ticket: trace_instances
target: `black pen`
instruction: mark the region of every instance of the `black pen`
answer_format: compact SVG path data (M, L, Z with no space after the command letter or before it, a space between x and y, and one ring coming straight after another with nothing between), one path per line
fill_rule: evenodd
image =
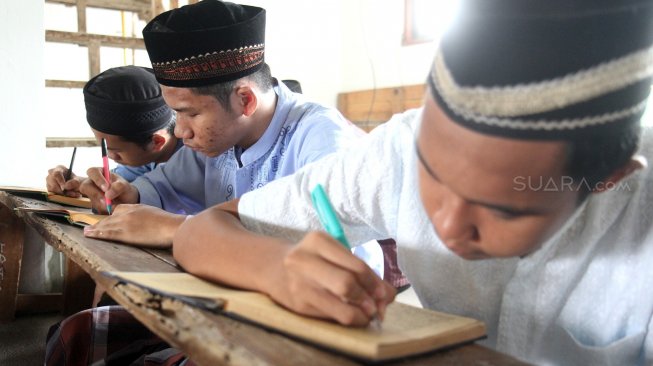
M66 182L67 181L71 179L73 166L76 154L76 151L77 147L74 147L73 152L69 166L68 170L64 176Z

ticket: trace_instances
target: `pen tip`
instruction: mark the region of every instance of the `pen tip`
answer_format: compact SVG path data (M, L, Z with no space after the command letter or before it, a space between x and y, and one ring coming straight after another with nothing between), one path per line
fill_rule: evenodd
M377 332L382 330L382 323L380 319L376 316L371 320L369 327L371 329L374 331L378 331Z

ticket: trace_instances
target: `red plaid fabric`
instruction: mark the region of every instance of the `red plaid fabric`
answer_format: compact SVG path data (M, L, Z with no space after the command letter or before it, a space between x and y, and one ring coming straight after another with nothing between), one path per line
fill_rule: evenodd
M407 278L400 269L397 262L397 255L396 242L392 239L387 239L383 240L378 240L384 255L384 280L391 284L397 289L398 293L403 291L408 288L410 284Z
M45 366L107 365L172 366L190 366L194 364L184 356L182 352L171 347L139 322L121 306L104 306L85 310L67 318L61 322L52 326L48 333L46 347Z

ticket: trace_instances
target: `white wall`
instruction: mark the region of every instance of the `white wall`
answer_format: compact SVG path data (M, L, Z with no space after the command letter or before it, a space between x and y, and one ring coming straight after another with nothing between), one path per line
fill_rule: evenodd
M404 0L396 0L376 1L372 0L346 1L341 15L342 21L342 37L340 41L342 53L341 66L341 80L339 92L417 84L424 83L428 72L435 48L434 43L426 43L408 46L402 46L404 11Z
M429 43L402 47L404 0L287 0L279 1L249 0L241 3L264 7L267 14L266 43L266 60L270 65L275 76L281 79L296 79L301 82L304 93L312 99L327 105L335 106L339 92L424 83L434 52L434 43Z
M43 0L22 0L20 1L0 1L0 147L0 184L42 186L46 173L44 159L45 153L45 136L43 130L44 116L42 112L44 88L43 63L44 34L43 27Z
M342 6L347 1L339 0L285 0L281 1L249 0L240 3L266 8L266 62L270 65L273 75L279 79L295 79L300 81L304 93L314 100L335 107L337 93L340 88L340 61L342 52L340 45L342 26L340 16Z

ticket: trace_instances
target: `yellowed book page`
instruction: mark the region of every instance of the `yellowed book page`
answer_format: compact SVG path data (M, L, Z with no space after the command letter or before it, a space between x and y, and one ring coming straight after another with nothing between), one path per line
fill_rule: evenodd
M81 226L88 225L92 225L109 216L107 215L103 215L95 214L88 212L83 212L74 210L62 209L41 208L27 207L23 207L21 208L15 208L18 210L28 212L32 212L39 213L45 215L50 215L55 216L62 217L66 218L69 222L73 224L77 224Z
M80 212L69 210L68 211L70 219L73 223L82 223L90 225L93 225L105 218L109 215L104 215Z
M231 289L213 284L186 273L162 273L116 272L111 274L133 283L165 293L196 297L219 299L226 302L225 311L233 313L253 321L291 335L358 357L371 360L382 360L426 352L482 338L485 334L485 325L477 320L419 308L395 302L389 306L385 319L380 329L372 327L362 328L347 327L331 322L298 315L278 305L261 293Z
M85 208L92 208L92 205L90 199L86 197L81 197L77 198L71 197L55 194L48 192L48 199L49 201L63 204L73 206Z

